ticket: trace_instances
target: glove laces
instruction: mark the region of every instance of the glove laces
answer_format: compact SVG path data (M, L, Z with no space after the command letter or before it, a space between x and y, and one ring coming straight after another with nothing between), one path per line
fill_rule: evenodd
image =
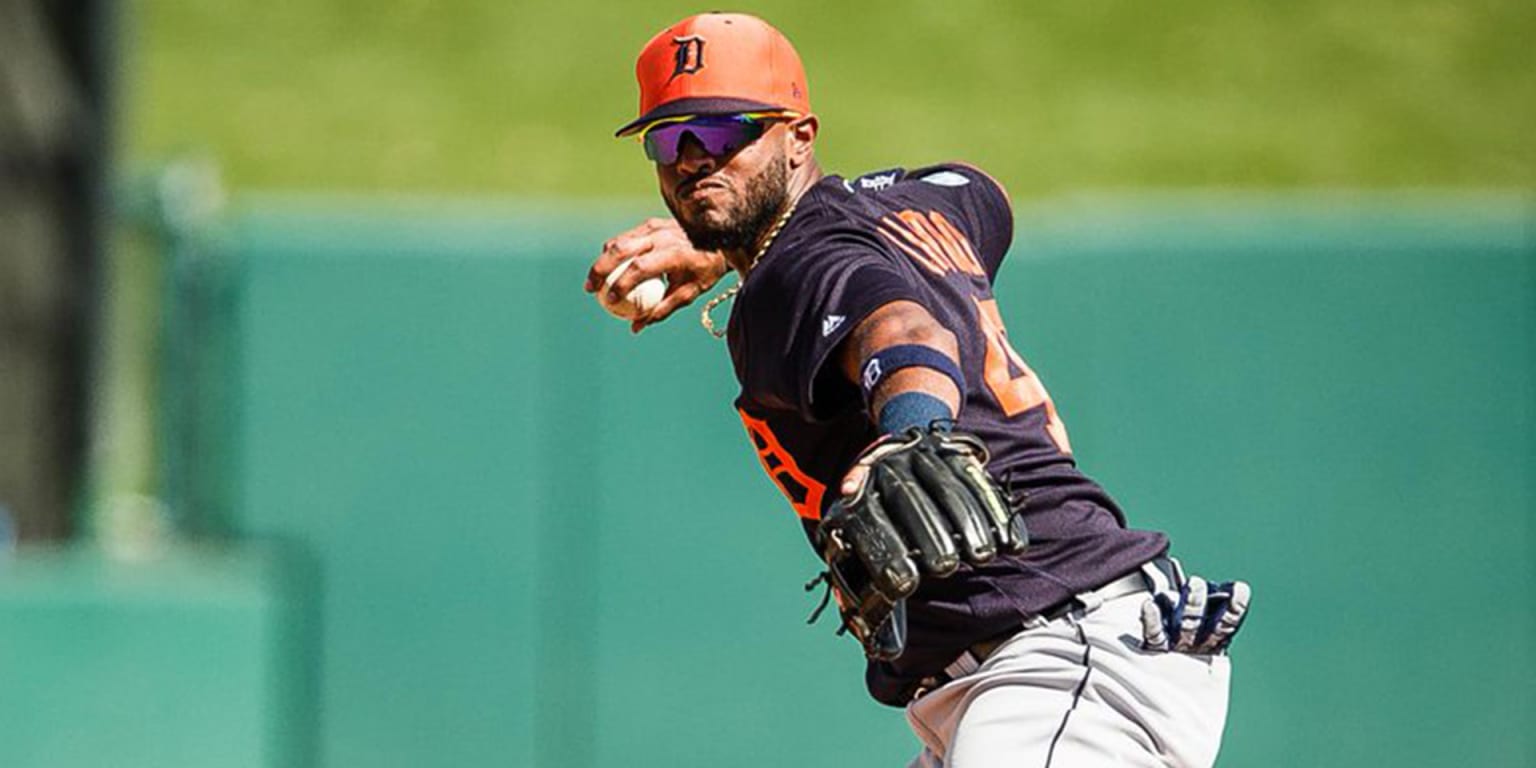
M832 595L832 584L831 571L821 571L810 581L804 585L804 591L809 592L814 591L818 585L825 584L825 589L820 601L806 622L808 626L816 623L830 603Z

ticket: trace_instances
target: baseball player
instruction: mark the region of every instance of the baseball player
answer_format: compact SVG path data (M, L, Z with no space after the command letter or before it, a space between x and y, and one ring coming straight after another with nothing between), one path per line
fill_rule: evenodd
M741 390L735 404L755 455L791 505L826 570L811 586L824 588L868 659L866 685L877 701L904 708L922 747L914 766L1209 766L1215 760L1225 720L1230 670L1226 647L1244 619L1251 591L1243 582L1215 584L1182 573L1162 533L1131 529L1112 497L1075 467L1067 430L1041 381L1017 352L991 289L1014 232L1010 205L1003 187L980 170L963 164L888 170L847 178L822 173L813 152L819 128L799 56L781 32L751 15L708 13L687 18L656 35L639 54L640 115L617 132L640 138L673 218L649 220L607 242L588 274L586 290L624 296L643 280L665 275L669 285L660 303L634 319L635 332L668 317L734 270L740 282L704 306L704 327L725 338Z

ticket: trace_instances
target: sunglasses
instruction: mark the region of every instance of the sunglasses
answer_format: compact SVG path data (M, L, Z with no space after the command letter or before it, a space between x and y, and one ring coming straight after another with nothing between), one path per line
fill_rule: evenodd
M698 142L706 153L715 157L728 155L746 146L761 137L773 121L791 119L789 115L740 114L727 116L709 116L686 118L680 121L661 124L648 130L642 137L646 158L666 166L676 163L681 153L683 139L690 135Z

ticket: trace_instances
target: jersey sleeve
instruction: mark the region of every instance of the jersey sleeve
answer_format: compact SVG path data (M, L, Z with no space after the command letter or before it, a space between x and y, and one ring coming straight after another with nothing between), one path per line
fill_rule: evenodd
M915 170L910 175L922 183L941 188L959 216L961 226L976 247L978 257L990 280L994 280L1013 239L1014 223L1011 202L1005 189L992 177L976 167L961 163L952 163Z
M756 359L754 369L772 372L763 383L783 402L809 421L818 422L829 418L852 397L860 397L859 390L839 371L836 354L853 329L880 307L891 302L905 300L923 302L923 295L909 268L861 237L844 235L820 239L813 248L814 252L771 266L759 294L752 299L754 306L772 315L772 322L754 325L773 329L767 344L753 343L754 355L772 355L773 359Z

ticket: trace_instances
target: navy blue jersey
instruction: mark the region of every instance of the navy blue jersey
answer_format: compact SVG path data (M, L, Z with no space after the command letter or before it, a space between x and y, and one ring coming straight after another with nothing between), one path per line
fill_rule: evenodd
M1023 512L1032 541L1028 552L940 579L926 579L908 603L909 644L896 662L871 664L866 678L873 696L887 704L904 705L916 681L939 672L968 646L1017 626L1025 615L1041 612L1130 571L1168 548L1163 534L1126 529L1123 514L1105 491L1075 468L1066 431L1044 387L1011 342L992 293L992 284L1012 238L1013 218L1004 191L984 173L960 164L906 171L898 169L851 179L826 176L802 197L795 212L736 296L727 337L741 392L736 405L764 469L785 494L810 536L856 456L878 436L856 385L847 380L836 359L842 342L863 319L888 302L904 300L919 303L957 337L965 385L957 429L980 436L991 451L989 470L1008 489L1023 492Z

